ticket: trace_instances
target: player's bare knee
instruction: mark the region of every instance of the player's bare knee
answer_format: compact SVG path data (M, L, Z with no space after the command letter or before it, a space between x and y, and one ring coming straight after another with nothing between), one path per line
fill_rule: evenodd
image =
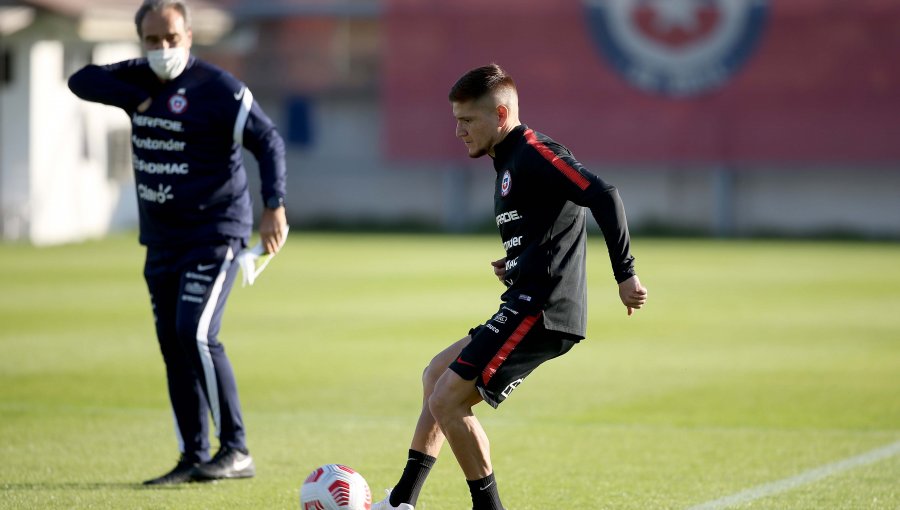
M433 387L443 372L443 367L439 367L434 359L424 368L422 376L423 384Z
M423 393L427 399L431 395L434 390L435 384L438 377L433 374L433 370L431 365L427 365L423 371L422 376L422 383Z
M437 381L441 376L446 368L445 366L441 366L436 362L437 358L435 358L423 369L422 378L423 390L426 395L430 395L433 391L436 385Z
M434 387L447 370L450 365L456 358L461 349L461 345L458 341L457 343L449 347L432 358L426 367L423 373L423 383L427 386Z
M465 402L460 401L449 393L441 390L439 386L427 399L428 407L433 417L441 424L453 421L466 415L471 414L471 407Z
M428 407L432 415L438 423L444 422L450 414L449 411L449 407L445 399L443 399L441 395L436 393L432 393L427 400Z

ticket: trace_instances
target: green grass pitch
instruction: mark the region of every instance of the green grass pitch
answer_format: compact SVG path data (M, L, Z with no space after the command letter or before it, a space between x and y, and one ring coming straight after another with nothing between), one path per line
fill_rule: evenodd
M143 251L132 234L65 247L0 246L0 509L296 509L301 481L317 465L342 462L363 472L377 499L399 476L420 404L420 374L432 355L492 314L501 290L488 263L503 251L494 236L316 234L296 232L254 287L233 290L221 336L235 366L257 478L150 490L139 483L172 467L177 457L171 414L142 275ZM639 275L650 291L650 304L629 318L619 302L600 234L593 234L589 246L589 337L569 354L538 369L497 412L483 405L475 409L491 438L494 464L505 504L509 510L586 509L686 509L760 485L784 479L900 441L900 245L888 243L778 242L634 239ZM900 456L896 455L733 507L758 509L900 509ZM470 509L468 490L447 446L420 497L417 510Z

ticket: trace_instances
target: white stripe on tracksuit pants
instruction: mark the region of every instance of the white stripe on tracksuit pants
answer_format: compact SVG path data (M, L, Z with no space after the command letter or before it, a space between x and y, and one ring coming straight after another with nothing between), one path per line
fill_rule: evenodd
M172 406L179 449L189 460L204 461L209 459L208 414L212 415L217 437L223 446L246 450L245 437L236 383L231 365L218 336L225 305L239 268L233 262L235 253L243 247L239 239L228 244L180 249L148 248L144 273L151 295L158 339L165 363L170 399Z

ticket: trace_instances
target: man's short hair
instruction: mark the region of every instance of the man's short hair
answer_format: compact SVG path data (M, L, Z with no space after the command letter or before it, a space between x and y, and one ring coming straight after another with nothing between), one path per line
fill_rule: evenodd
M493 63L488 65L472 69L462 76L452 87L449 94L450 101L460 103L479 99L502 88L508 88L515 91L516 87L512 77L505 72L499 65Z
M148 12L159 12L169 8L175 8L183 17L186 31L191 28L191 14L190 9L186 3L182 0L144 0L135 15L135 23L139 37L143 37L142 30L142 21Z

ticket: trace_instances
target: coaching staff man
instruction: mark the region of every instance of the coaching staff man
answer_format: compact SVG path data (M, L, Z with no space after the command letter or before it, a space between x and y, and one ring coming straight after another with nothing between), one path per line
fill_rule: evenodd
M239 269L234 257L248 242L253 224L251 201L241 147L251 151L259 163L264 208L259 227L262 244L271 253L278 251L286 224L284 142L245 85L229 74L191 55L191 11L182 0L146 0L138 9L134 22L147 57L103 66L89 65L69 77L69 88L80 98L119 107L131 117L133 162L139 208L140 242L147 247L144 275L149 289L157 335L165 364L169 392L181 457L173 470L144 484L168 484L207 479L253 477L256 468L249 454L234 372L218 336L226 301ZM211 414L220 443L218 453L209 458L208 419Z
M616 189L585 169L564 146L520 123L517 92L513 79L495 64L470 70L455 83L449 95L456 123L456 135L465 143L470 157L491 156L497 175L494 193L496 221L507 256L492 263L496 275L506 286L498 312L433 358L423 374L424 403L412 440L407 463L398 483L385 500L375 504L372 510L413 509L420 490L446 438L469 484L474 510L503 510L491 464L487 435L471 410L481 400L496 408L539 364L566 353L585 336L586 314L585 243L585 207L589 208L602 230L622 302L630 315L645 304L648 294L635 273L624 209Z

